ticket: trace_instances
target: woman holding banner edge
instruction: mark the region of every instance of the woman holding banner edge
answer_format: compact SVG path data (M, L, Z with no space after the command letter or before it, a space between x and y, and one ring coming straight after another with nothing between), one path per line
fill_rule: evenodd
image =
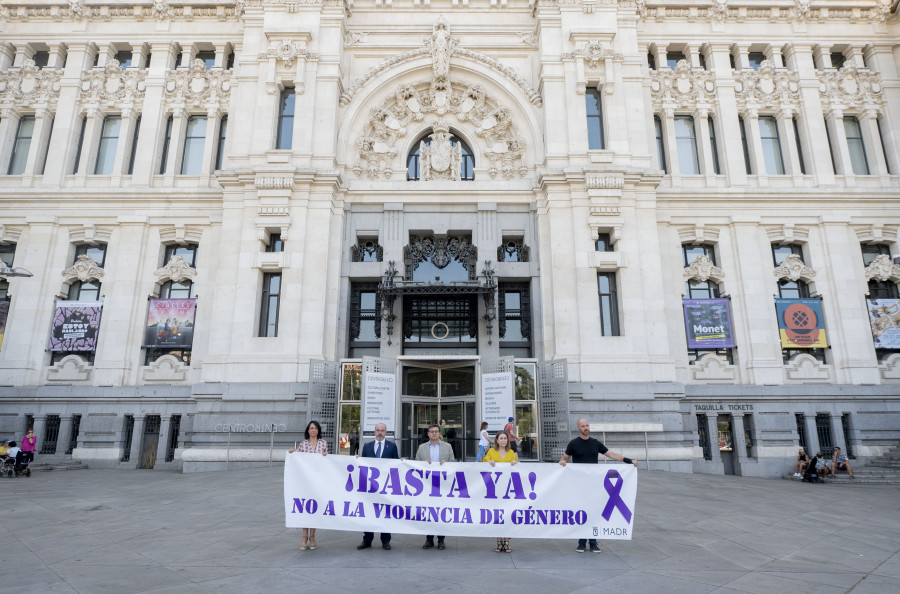
M489 463L493 468L497 462L504 463L508 463L512 466L518 463L518 458L516 452L510 449L510 438L505 430L499 430L494 439L494 446L484 455L484 461ZM511 553L510 542L510 538L499 537L494 552L498 553L502 552Z
M298 447L295 442L295 449L288 450L289 454L296 452L301 453L319 453L323 456L328 455L328 448L327 443L322 436L321 426L316 420L311 420L308 424L305 431L305 440ZM301 550L314 550L318 547L315 538L316 528L302 528L301 542L300 547Z

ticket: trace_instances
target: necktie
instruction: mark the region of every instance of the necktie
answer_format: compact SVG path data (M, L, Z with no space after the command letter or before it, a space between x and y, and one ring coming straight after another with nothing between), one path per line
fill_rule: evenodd
M382 442L379 441L377 444L376 457L377 458L381 458L382 448Z

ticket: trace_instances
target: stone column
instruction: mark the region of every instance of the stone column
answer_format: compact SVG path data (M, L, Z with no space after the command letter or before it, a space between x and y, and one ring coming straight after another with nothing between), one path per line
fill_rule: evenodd
M808 149L804 153L807 175L813 175L818 185L835 185L835 173L832 166L827 133L823 117L818 74L814 64L812 51L809 47L798 44L790 44L787 55L790 68L799 73L800 100L800 132L803 146ZM830 56L826 53L825 58L830 66Z
M45 156L48 149L48 144L53 124L53 116L49 109L44 108L36 109L35 116L35 125L33 133L23 177L23 186L32 186L33 176L42 174Z
M13 45L7 42L0 42L0 71L8 70L12 66L15 56L15 49Z
M222 112L218 107L207 110L207 122L206 131L200 176L201 185L206 186L214 169L218 137Z
M876 111L871 109L866 109L859 114L858 119L866 152L869 170L871 175L884 176L888 175L887 165L884 152L882 148L882 141L878 126L877 119L878 115Z
M707 429L710 442L710 450L712 459L711 461L718 464L722 463L721 453L720 452L718 442L718 437L717 416L714 414L706 414L707 422Z
M847 436L844 435L843 427L840 414L829 414L833 440L834 440L833 445L841 448L843 453L849 457L847 449Z
M215 55L214 68L220 68L224 69L226 65L226 60L228 44L221 43L219 44L215 44Z
M772 63L775 68L779 69L784 68L783 55L782 57L781 45L776 44L772 44L767 47L766 53L767 57Z
M30 59L34 52L33 47L28 42L15 47L15 55L13 61L13 68L22 68L26 59Z
M820 447L816 426L816 418L815 414L810 415L805 413L804 419L807 441L807 448L808 446L807 454L819 452Z
M73 417L70 413L66 415L60 415L60 423L57 441L56 455L66 455L72 434L72 423Z
M838 174L843 175L848 186L855 185L855 175L853 170L843 122L844 115L842 110L836 109L832 109L826 116L826 123L828 127L835 165L837 169Z
M750 160L751 168L751 172L756 175L760 181L760 185L764 185L767 174L761 140L759 125L758 112L756 109L749 109L744 112L743 118L744 120L744 129Z
M36 445L36 455L40 452L44 445L44 441L46 430L46 415L42 414L34 415L33 420L33 428L34 434L37 438ZM21 443L18 445L21 447Z
M145 415L135 415L130 452L129 464L133 465L136 469L139 465L140 461L141 448L145 422Z
M653 52L657 70L660 70L664 68L668 68L667 53L667 45L660 43L655 43L652 50Z
M57 43L55 44L49 45L49 51L48 68L57 69L57 70L62 69L66 50L65 43Z
M681 177L680 166L678 156L676 134L674 123L674 109L665 109L662 115L663 137L664 148L666 155L666 160L668 167L668 172L672 179L672 185L676 186Z
M701 172L705 177L709 186L714 186L716 176L715 171L713 149L710 137L710 125L708 117L709 113L706 108L695 110L693 114L694 119L695 135L697 140L699 156L701 167Z
M813 47L813 53L815 58L815 62L819 65L819 70L833 69L830 52L830 47L819 44Z
M157 448L157 456L154 468L159 468L159 465L165 462L168 447L169 435L171 428L171 415L163 415L161 418L161 422L158 445Z
M793 111L789 108L784 108L776 115L781 144L783 149L786 173L791 174L794 179L795 184L802 185L802 175L800 164L800 157L793 126Z
M702 69L702 66L700 62L700 53L699 46L691 44L686 46L686 53L689 65L692 67L690 68Z
M80 157L77 166L77 170L75 174L76 182L79 187L84 187L87 174L93 175L98 148L100 136L105 115L97 109L89 108L86 114L86 122L84 126L84 134L80 150Z
M737 44L738 52L736 63L737 69L742 70L751 70L749 62L749 46L746 44Z
M748 458L744 433L745 429L743 418L743 414L736 413L732 415L732 437L733 449L736 456L736 460L743 461Z
M717 140L722 149L720 153L721 159L720 163L723 173L727 175L729 186L740 186L747 185L747 175L744 160L738 116L738 112L734 89L735 84L730 64L730 52L728 43L711 43L709 58L716 77L715 81L718 92L718 133Z
M173 111L173 121L170 140L169 141L167 158L164 176L164 186L169 187L174 186L174 179L175 175L180 174L180 166L187 123L189 116L183 108L179 108Z

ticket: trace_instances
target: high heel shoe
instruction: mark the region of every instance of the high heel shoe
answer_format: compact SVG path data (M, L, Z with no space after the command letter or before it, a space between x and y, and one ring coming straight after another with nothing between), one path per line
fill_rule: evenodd
M309 548L310 550L314 550L317 548L317 544L314 538L311 537L309 540Z
M300 549L301 550L307 550L308 546L307 545L307 541L305 540L301 540Z

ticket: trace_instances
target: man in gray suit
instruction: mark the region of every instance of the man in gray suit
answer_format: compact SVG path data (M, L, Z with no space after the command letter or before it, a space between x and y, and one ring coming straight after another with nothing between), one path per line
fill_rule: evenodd
M434 424L429 427L428 432L429 441L420 445L415 456L415 460L427 462L430 464L437 463L441 465L447 462L456 462L455 457L451 445L447 442L441 440L440 426ZM423 549L427 549L434 548L434 535L427 535ZM445 549L444 536L438 535L437 549L441 550Z

